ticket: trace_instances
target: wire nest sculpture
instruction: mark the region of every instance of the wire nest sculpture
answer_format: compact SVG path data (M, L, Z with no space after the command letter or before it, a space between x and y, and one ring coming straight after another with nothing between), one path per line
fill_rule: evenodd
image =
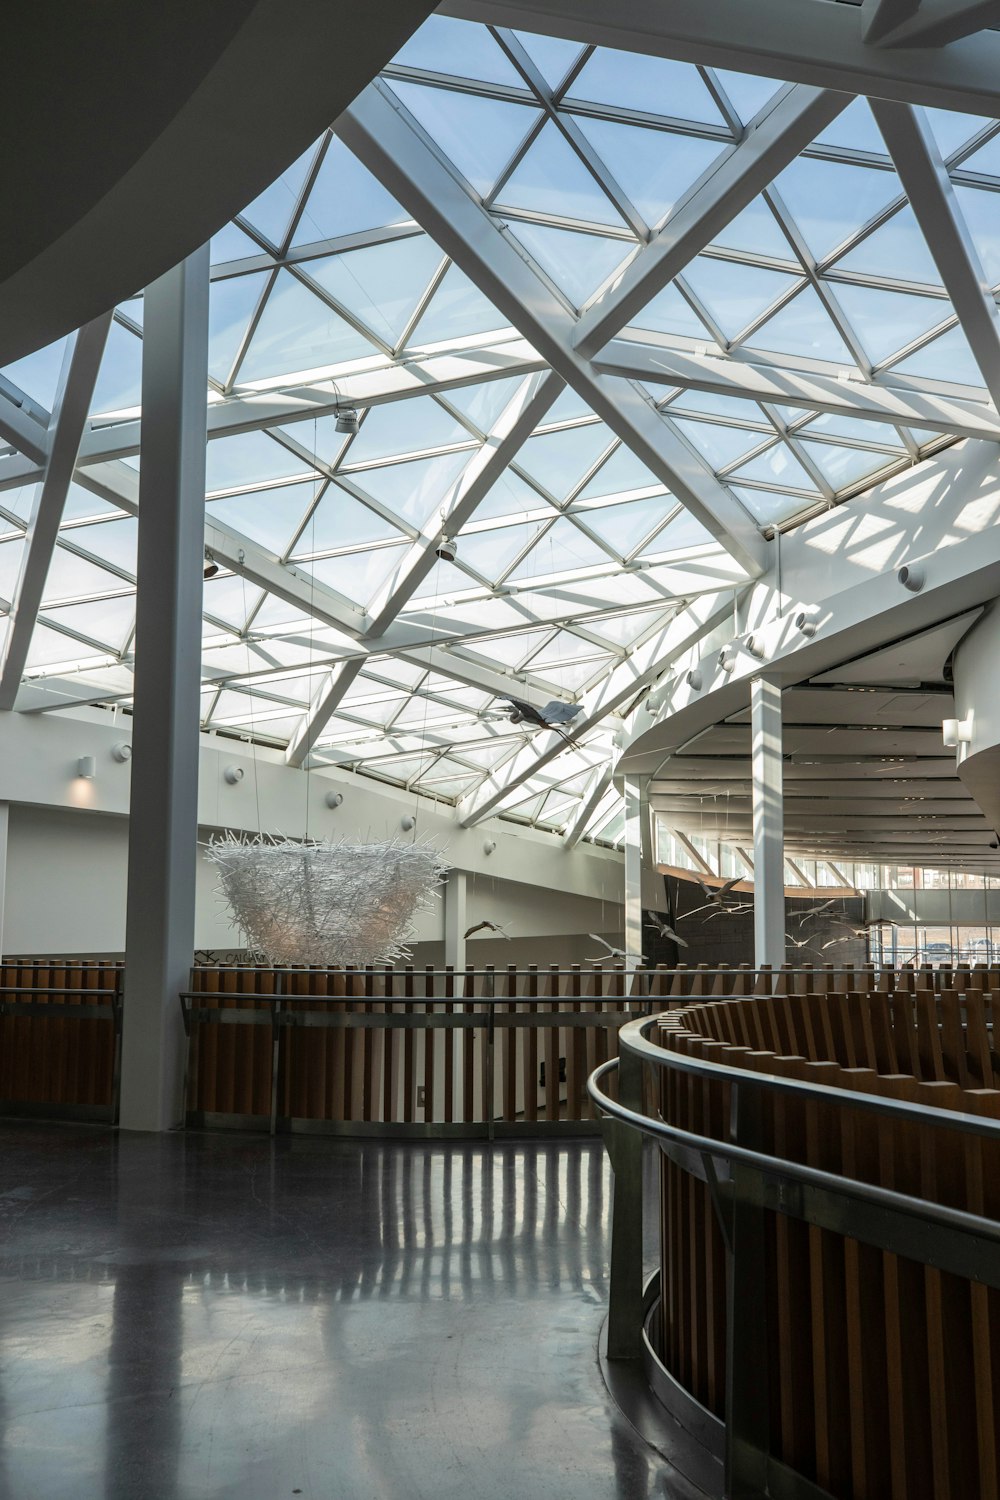
M394 838L362 844L329 840L299 842L284 838L241 839L231 834L210 841L206 854L220 872L220 893L230 906L249 948L271 963L312 965L330 968L395 963L411 957L406 944L415 932L413 917L434 905L446 868L441 851L425 843L406 843Z

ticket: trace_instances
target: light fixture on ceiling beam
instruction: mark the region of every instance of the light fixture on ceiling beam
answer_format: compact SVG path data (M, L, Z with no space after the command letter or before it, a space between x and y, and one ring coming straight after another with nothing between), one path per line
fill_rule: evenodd
M747 652L757 660L764 660L766 654L764 645L759 635L749 635L745 641L745 648Z
M483 849L484 855L489 856L496 850L496 842L491 839L484 840Z
M126 742L121 742L114 745L111 751L112 757L117 763L124 764L131 760L132 756L132 747L130 743Z
M735 643L731 642L721 649L718 656L718 664L721 669L726 672L731 672L736 663L738 653L738 649Z
M436 556L441 560L450 563L454 562L457 554L458 547L456 539L443 535L436 549Z
M328 791L325 795L324 801L327 808L333 810L342 805L344 798L342 792Z
M815 621L809 618L805 612L799 612L794 619L794 626L804 636L811 639L816 633L818 627Z
M223 776L226 783L234 786L239 784L244 778L245 773L242 767L235 765L228 765L224 771Z
M338 407L336 409L336 418L335 429L338 434L355 435L359 432L359 416L356 408L352 406Z
M703 685L703 675L700 668L696 667L689 670L686 675L686 683L691 690L696 692L700 691Z
M77 777L86 780L94 780L96 773L96 763L94 755L85 755L78 758L77 766Z
M898 582L909 591L916 593L923 589L926 579L924 569L917 565L904 565L898 570L897 577Z
M972 742L972 722L971 718L960 720L956 718L950 718L942 721L942 733L944 746L950 748L957 748L960 744Z

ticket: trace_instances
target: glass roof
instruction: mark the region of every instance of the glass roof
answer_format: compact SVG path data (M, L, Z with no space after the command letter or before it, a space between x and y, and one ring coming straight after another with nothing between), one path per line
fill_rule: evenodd
M335 763L464 807L493 796L502 815L559 830L584 817L587 837L620 839L620 801L601 781L623 718L666 662L650 654L669 621L698 594L730 590L746 577L727 538L727 514L766 533L849 497L955 439L956 433L858 410L851 393L867 385L992 411L979 368L866 100L856 99L817 138L792 148L765 191L718 226L667 285L656 282L615 338L637 360L634 372L601 375L600 360L548 364L478 284L475 254L450 256L331 129L212 241L206 514L220 569L204 589L204 727L283 746L307 740L312 763ZM516 249L559 310L585 320L637 270L665 224L713 189L713 175L742 149L762 115L787 107L793 88L770 80L431 16L379 81L417 143L461 181L486 223ZM117 308L29 652L26 675L78 701L129 701L133 641L142 295ZM952 180L956 213L992 287L1000 283L1000 122L927 110L927 126ZM40 469L13 441L0 449L0 610L14 600ZM0 371L0 401L13 396L25 420L45 424L54 401L66 340ZM550 698L580 705L579 725L554 759L550 734L510 720L503 689L540 707ZM663 462L597 400L598 381L655 407L664 440ZM805 407L755 399L752 373L760 370L823 378L835 394ZM679 451L704 508L673 493ZM357 407L357 434L336 431L337 403ZM432 558L440 534L458 538L454 562ZM314 724L311 706L332 692L332 712ZM284 570L289 586L275 593L269 566Z

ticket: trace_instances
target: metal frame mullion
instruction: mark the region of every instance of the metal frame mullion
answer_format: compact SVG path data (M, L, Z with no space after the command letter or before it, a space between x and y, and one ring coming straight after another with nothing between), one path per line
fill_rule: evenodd
M782 420L779 413L764 404L763 409L768 416L782 440L805 471L812 479L818 491L831 504L836 500L837 492L793 433Z
M394 347L386 342L384 338L368 327L359 317L344 306L331 294L317 282L300 263L283 267L288 273L298 281L365 340L371 344L389 361L394 361Z
M223 394L228 396L232 391L238 379L240 368L244 360L279 274L280 266L274 265L262 289L251 317L238 346L227 377L221 388Z
M394 358L398 358L405 349L452 265L450 259L443 254L437 270L433 274L428 286L418 302L414 311L402 331L394 349Z
M306 174L296 203L289 218L284 237L280 246L280 259L286 260L289 250L333 138L332 131L328 128L314 155L313 160Z

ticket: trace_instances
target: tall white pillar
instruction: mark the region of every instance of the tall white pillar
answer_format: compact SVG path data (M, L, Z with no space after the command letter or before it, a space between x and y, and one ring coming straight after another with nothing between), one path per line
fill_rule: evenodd
M467 893L467 875L465 871L450 870L444 890L444 918L445 964L459 970L466 967Z
M209 253L207 245L158 280L145 292L144 309L135 686L133 727L120 1126L126 1129L158 1131L174 1127L181 1119L184 1039L178 994L187 987L194 945L204 529Z
M785 957L782 737L782 713L781 688L757 676L751 682L751 723L752 735L751 768L754 844L754 905L755 965L780 967Z
M629 965L639 965L642 959L643 923L642 892L642 869L644 860L650 861L650 833L647 791L648 776L626 776L624 783L625 811L625 949Z

